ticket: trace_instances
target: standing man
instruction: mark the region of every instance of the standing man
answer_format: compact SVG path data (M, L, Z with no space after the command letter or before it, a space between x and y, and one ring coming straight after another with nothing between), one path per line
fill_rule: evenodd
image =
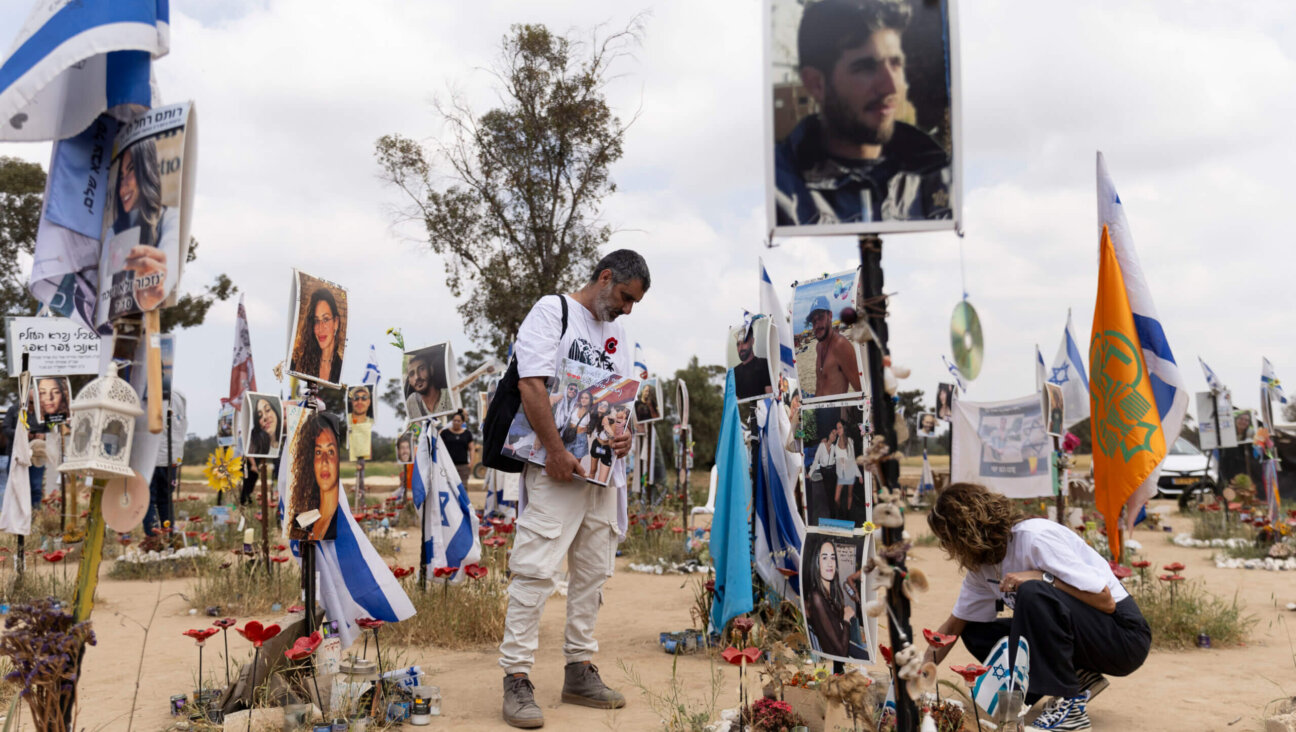
M737 333L736 340L736 348L740 363L734 367L735 391L737 398L742 399L773 393L768 362L766 358L755 357L754 346L755 324Z
M615 456L608 488L588 482L577 458L564 447L550 404L546 381L557 377L562 359L567 358L625 375L632 374L632 345L616 318L631 311L652 284L644 258L629 249L610 252L596 265L587 284L574 294L543 298L535 304L520 327L515 348L522 407L548 457L543 470L532 464L524 468L517 536L509 564L512 577L500 665L504 670L503 718L515 728L543 727L543 712L534 697L534 687L529 678L539 640L539 624L545 603L555 587L553 577L565 557L568 570L567 616L563 649L566 662L561 701L602 709L621 708L625 703L624 695L607 687L590 661L598 646L593 634L604 583L614 570L614 550L624 521L626 480L623 460L632 443L629 429L614 436L610 445ZM568 316L563 329L563 302L564 297Z
M912 14L907 4L899 0L825 0L807 5L798 29L797 48L800 79L820 111L803 119L775 148L776 217L779 225L807 225L950 218L950 158L945 149L926 133L899 119L912 117L913 109L907 97L906 60L901 40Z
M167 431L164 427L150 484L150 501L143 524L145 535L151 537L155 528L164 523L174 526L173 497L174 490L173 477L182 461L187 424L186 399L180 391L172 390L170 403L171 415L170 450L168 455ZM262 460L260 469L270 469L271 460ZM254 480L257 473L250 472Z

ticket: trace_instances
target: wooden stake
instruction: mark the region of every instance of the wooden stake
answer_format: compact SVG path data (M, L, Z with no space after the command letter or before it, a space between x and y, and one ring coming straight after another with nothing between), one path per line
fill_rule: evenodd
M146 347L147 395L147 410L149 431L153 434L161 433L163 426L162 372L160 341L160 311L155 309L144 314Z

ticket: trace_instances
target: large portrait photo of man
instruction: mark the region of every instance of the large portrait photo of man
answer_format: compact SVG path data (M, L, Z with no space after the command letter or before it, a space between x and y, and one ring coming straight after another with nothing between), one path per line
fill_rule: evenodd
M773 0L767 6L766 71L767 85L767 203L769 223L776 235L878 233L956 228L960 213L958 142L958 71L954 0Z

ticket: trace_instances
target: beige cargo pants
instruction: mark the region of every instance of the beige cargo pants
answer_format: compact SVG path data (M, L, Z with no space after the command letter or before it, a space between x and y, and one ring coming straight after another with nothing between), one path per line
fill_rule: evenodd
M593 635L605 580L613 574L616 546L617 488L597 486L578 477L566 483L551 480L540 467L528 465L523 475L528 502L517 522L516 536L509 563L512 578L508 590L509 602L499 664L507 674L530 673L539 640L539 624L544 607L555 586L555 576L566 557L568 574L567 611L563 651L568 663L590 660L599 647Z

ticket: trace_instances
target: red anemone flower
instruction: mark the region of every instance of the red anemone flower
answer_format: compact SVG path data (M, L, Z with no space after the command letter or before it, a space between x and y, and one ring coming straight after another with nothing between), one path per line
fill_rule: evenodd
M284 651L284 656L290 660L297 661L303 660L311 656L322 643L322 634L318 631L314 631L309 636L297 638L291 648Z
M886 645L880 645L879 650L884 659L887 664L892 664L893 655L892 651L890 647Z
M924 637L929 644L937 648L942 648L950 645L957 640L957 636L953 635L940 633L924 628L922 632Z
M1133 570L1130 568L1113 562L1111 565L1111 570L1118 580L1123 580L1132 576Z
M243 628L237 628L237 631L253 644L256 648L260 648L264 642L274 638L280 632L280 628L277 624L263 625L258 621L248 621Z
M679 526L674 526L676 527L672 527L672 531L677 534L682 534L685 530L684 528Z
M460 569L457 567L438 567L433 570L434 578L443 578L452 576Z
M400 567L396 567L392 569L394 575L397 579L401 579L412 574L416 571L414 567L404 568Z
M485 526L480 526L478 532L480 537L485 537L491 533L491 527L487 525Z
M974 663L963 666L949 666L950 669L961 676L969 686L973 684L977 678L990 670L989 667Z
M197 538L199 532L195 531L186 531L184 535L188 538Z
M61 549L54 551L48 552L42 555L45 560L52 563L56 563L62 561L67 555L67 551Z
M1160 575L1159 580L1171 582L1181 581L1186 578L1182 576L1177 574L1171 574L1167 575Z
M288 610L289 613L304 613L305 607L299 604L296 604L289 607Z
M741 617L733 619L733 626L742 636L745 639L754 626L754 622L751 618L745 617Z
M278 563L283 563L289 561L290 557L284 556L275 556L271 558L273 562Z
M228 617L226 618L219 619L213 622L213 626L222 629L227 629L234 626L236 622L235 618Z
M274 549L277 551L285 551L288 547L282 544L274 545Z
M357 619L356 622L362 629L376 629L380 628L384 625L384 621L367 617Z
M504 523L496 527L496 531L500 533L506 534L514 532L514 523Z
M736 647L730 647L725 649L721 654L723 659L733 665L740 665L745 661L748 663L755 663L759 661L761 656L761 652L758 647L751 646L741 650Z
M1177 573L1185 569L1185 565L1179 562L1176 562L1162 566L1164 567L1162 568L1172 573Z
M1143 569L1151 566L1151 562L1147 560L1139 560L1131 563L1133 567Z
M183 635L193 638L200 646L209 638L218 632L218 628L205 628L203 629L192 629L184 631Z
M477 564L471 564L464 567L464 572L471 578L478 579L484 578L488 573L488 568Z

